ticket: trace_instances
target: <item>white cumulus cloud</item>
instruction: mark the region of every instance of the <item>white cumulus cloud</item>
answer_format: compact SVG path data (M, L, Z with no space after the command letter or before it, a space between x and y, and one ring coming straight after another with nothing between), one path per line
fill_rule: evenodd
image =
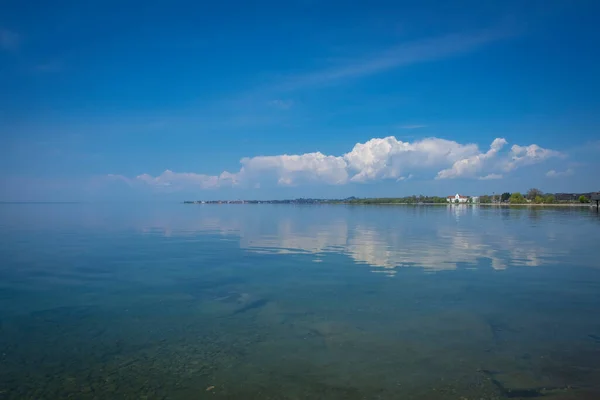
M525 146L513 145L510 152L511 158L509 162L505 165L504 170L509 171L519 167L539 163L549 158L562 156L561 152L542 148L535 144L531 144L533 145Z
M489 161L494 159L498 153L508 142L503 138L496 138L492 143L489 150L485 153L476 154L459 160L454 163L451 168L445 169L439 172L437 176L438 179L449 179L463 177L473 177L484 169Z
M452 162L477 152L477 146L473 144L463 145L453 141L435 138L424 139L413 143L400 141L391 136L380 139L372 139L363 144L359 143L355 145L351 152L347 153L343 156L348 164L348 169L354 173L351 178L352 182L365 182L386 179L398 179L405 173L447 165Z
M330 184L345 184L348 178L347 165L345 161L342 157L330 156L317 152L299 155L260 156L249 158L245 158L241 160L242 167L240 171L237 175L242 179L249 180L257 180L263 178L275 178L280 185L292 185L305 182L320 182Z
M315 183L333 185L340 185L352 182L365 183L386 180L399 182L417 176L441 179L464 178L472 178L484 180L502 178L504 173L509 173L521 167L542 162L551 157L561 156L560 152L542 148L535 144L525 146L513 145L509 151L502 151L508 143L503 137L495 139L486 152L482 152L476 144L468 143L462 144L455 141L437 138L428 138L406 143L391 136L383 138L374 138L362 143L357 143L349 152L339 155L328 155L318 152L300 154L247 157L240 161L241 166L238 172L223 171L220 175L210 175L187 172L180 173L167 170L157 176L142 174L133 179L122 178L132 183L141 183L158 188L168 188L174 190L186 188L213 189L232 186L259 187L263 184L275 184L283 186L290 186Z
M539 163L553 157L561 157L564 155L558 151L542 148L536 144L532 144L527 146L513 145L508 153L503 153L502 150L508 143L504 138L497 138L492 143L488 151L484 153L480 153L457 161L449 168L443 170L438 173L437 179L468 178L477 178L482 180L491 179L498 179L502 178L501 172L509 172L522 167Z

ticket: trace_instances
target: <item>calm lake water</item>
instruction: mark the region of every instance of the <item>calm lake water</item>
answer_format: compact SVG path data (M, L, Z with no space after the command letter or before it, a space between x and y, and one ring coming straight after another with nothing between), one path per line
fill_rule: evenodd
M366 206L182 205L0 204L0 399L190 399L213 398L246 399L524 399L540 397L552 399L600 399L600 216L587 208L502 208L455 206Z

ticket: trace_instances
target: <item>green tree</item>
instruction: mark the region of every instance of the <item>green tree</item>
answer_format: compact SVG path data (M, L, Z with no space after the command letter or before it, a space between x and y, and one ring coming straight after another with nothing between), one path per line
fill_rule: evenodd
M492 196L484 195L482 196L480 196L480 202L483 203L491 203L492 198L490 197Z
M579 202L582 203L588 203L589 201L586 196L582 195L579 198Z
M533 201L537 204L539 204L543 203L543 199L544 200L542 196L541 195L537 195L534 199Z
M526 200L522 194L518 192L516 192L512 194L509 199L510 204L521 204L526 203Z
M544 194L539 189L533 188L527 192L526 198L530 200L534 200L535 198L539 196L541 197Z
M503 202L508 201L511 197L511 193L507 192L506 192L501 195L501 201Z
M547 195L544 199L544 203L547 204L551 204L555 203L555 199L554 195Z

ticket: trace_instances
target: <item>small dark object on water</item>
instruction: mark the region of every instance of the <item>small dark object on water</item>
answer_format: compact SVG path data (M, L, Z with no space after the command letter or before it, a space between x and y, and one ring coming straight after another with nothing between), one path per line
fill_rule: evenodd
M236 315L254 309L262 307L268 303L268 300L263 298L249 303L248 304L233 312L233 315Z

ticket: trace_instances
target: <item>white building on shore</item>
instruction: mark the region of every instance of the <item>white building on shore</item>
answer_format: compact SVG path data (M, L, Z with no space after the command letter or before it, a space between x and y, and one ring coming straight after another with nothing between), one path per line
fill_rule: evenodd
M447 202L450 203L457 203L455 202L462 203L466 203L468 202L468 198L467 196L463 196L459 194L454 195L456 196L448 196L447 198Z

